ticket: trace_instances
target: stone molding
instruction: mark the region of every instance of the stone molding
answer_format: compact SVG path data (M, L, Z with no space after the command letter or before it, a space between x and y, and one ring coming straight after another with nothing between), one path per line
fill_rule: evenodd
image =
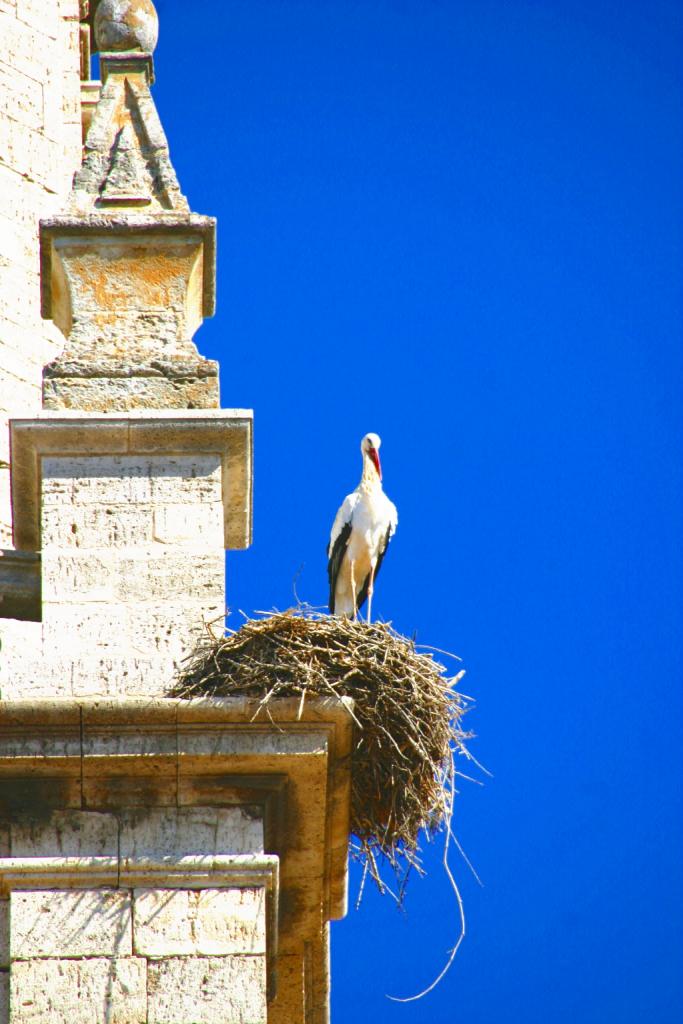
M15 548L26 551L41 550L41 457L49 456L185 454L189 453L220 454L223 468L222 479L224 518L224 540L226 549L246 548L251 544L252 521L252 414L250 410L187 410L180 414L163 410L148 410L126 413L85 413L64 411L44 412L32 419L14 419L10 421L12 505Z
M217 888L264 888L271 896L278 897L278 856L264 854L236 854L216 856L184 856L176 860L128 857L124 858L103 856L83 857L0 857L0 897L17 890L97 888L101 887L132 888L173 888L194 889ZM273 939L277 936L276 921Z
M151 52L138 52L124 51L118 52L110 51L100 52L100 67L102 84L105 83L110 74L141 74L149 87L153 85L155 81L153 56Z
M261 803L266 810L266 840L269 851L281 857L280 890L287 893L289 936L283 943L298 941L298 930L316 917L325 921L344 917L347 907L347 866L350 802L350 758L352 746L353 702L349 699L316 698L302 704L298 698L273 700L265 710L258 700L249 698L205 698L187 701L167 698L83 699L0 701L0 790L11 795L15 778L16 813L23 814L35 800L42 801L41 814L64 805L89 809L109 809L127 801L152 806L190 806L194 804Z

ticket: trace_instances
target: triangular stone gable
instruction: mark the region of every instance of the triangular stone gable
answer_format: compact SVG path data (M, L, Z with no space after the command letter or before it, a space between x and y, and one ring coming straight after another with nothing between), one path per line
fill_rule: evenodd
M108 71L86 140L84 161L75 176L67 211L82 214L106 212L122 213L128 208L139 211L141 207L147 212L188 213L190 208L182 193L170 159L167 141L150 92L146 75L137 69L131 71L124 67L115 66Z
M146 206L152 203L153 186L151 176L133 134L132 126L128 122L117 132L110 154L110 164L108 174L100 188L100 196L96 203L99 207Z

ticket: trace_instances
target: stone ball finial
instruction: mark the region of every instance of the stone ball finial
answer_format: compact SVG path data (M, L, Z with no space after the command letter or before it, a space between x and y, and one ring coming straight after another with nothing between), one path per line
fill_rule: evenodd
M95 41L99 52L141 51L151 53L155 48L158 37L158 15L151 0L101 0L97 7L94 20Z

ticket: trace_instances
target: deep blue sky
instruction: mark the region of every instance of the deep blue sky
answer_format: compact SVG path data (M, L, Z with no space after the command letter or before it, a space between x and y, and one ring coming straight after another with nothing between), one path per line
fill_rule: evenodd
M292 604L294 576L300 597L317 605L326 601L325 546L334 512L360 474L359 440L368 429L382 434L386 490L399 507L400 525L378 582L375 612L422 641L459 652L468 671L464 689L476 698L474 751L496 776L482 788L465 783L457 807L457 833L485 883L480 890L457 857L454 863L466 903L469 933L450 975L429 998L403 1007L384 994L410 995L432 980L457 933L456 911L436 854L427 857L428 878L413 882L404 916L374 894L333 928L333 1024L361 1021L479 1024L678 1024L683 1012L681 611L683 150L681 96L681 4L673 2L434 0L156 0L161 19L155 94L183 190L196 211L218 216L218 312L196 335L202 354L221 360L223 405L255 409L255 531L253 548L228 557L229 605L248 611Z

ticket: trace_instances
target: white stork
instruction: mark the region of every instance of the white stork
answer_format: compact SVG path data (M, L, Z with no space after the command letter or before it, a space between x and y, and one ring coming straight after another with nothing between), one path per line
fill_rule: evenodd
M370 622L374 581L379 570L390 539L396 530L398 519L396 507L383 492L381 467L378 451L382 441L376 433L368 433L363 438L360 445L363 458L363 470L359 486L346 497L335 518L328 546L329 608L331 613L355 618L367 598L368 604L367 621Z

